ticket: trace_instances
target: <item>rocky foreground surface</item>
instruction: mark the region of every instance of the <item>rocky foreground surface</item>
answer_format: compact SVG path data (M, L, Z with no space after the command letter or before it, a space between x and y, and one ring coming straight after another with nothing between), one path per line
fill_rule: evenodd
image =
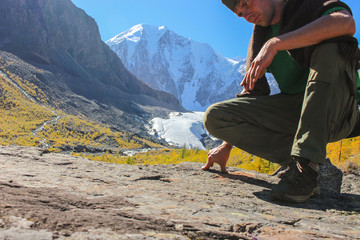
M121 165L91 161L87 159L52 153L46 154L38 148L12 147L0 147L0 240L11 239L92 239L233 239L360 239L360 176L351 174L344 176L341 195L312 197L306 204L289 204L271 201L269 194L271 186L277 182L278 178L230 167L230 174L223 174L217 171L200 171L201 164L193 163L183 163L178 165L156 166L143 166Z

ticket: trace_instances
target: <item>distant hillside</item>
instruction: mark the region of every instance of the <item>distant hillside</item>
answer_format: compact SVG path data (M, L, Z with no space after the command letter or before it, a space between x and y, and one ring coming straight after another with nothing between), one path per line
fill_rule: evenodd
M116 55L101 39L96 22L82 10L78 8L69 0L54 1L50 0L2 0L0 6L0 57L3 61L2 66L4 70L16 75L40 89L47 98L47 104L70 114L81 114L90 119L105 123L126 130L137 132L146 132L142 124L154 115L161 115L170 111L183 111L182 107L175 97L167 93L152 89L129 72Z
M48 151L76 152L97 154L110 153L121 157L127 149L136 149L161 148L163 145L150 139L102 124L98 124L88 120L84 115L79 114L76 116L69 115L60 110L56 110L48 104L50 100L40 88L16 75L5 70L6 63L0 59L0 134L0 145L40 146Z

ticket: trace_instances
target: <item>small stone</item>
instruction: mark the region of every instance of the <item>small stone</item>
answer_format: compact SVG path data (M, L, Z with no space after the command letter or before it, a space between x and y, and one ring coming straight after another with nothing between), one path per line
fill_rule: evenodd
M176 223L175 228L177 231L182 231L184 229L184 225L182 224L177 224Z

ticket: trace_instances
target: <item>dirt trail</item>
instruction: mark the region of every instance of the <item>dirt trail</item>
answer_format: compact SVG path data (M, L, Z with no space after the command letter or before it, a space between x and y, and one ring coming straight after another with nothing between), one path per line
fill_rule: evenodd
M230 167L230 174L223 174L217 171L200 171L201 164L195 163L161 166L143 166L121 165L91 161L62 154L43 154L41 149L18 147L0 147L0 240L11 239L184 239L333 239L360 239L360 177L352 174L345 176L342 187L342 194L333 196L320 196L312 199L305 204L288 204L270 201L269 190L278 178Z
M29 94L20 86L10 78L7 75L7 74L0 70L0 76L2 77L11 84L15 87L29 100L51 111L51 112L56 116L51 119L46 121L41 124L34 130L32 132L33 136L41 138L37 135L39 134L37 133L42 131L46 125L52 125L57 123L61 117L56 111L49 107L38 101L33 97ZM41 143L41 147L45 149L50 147L50 145L47 140L48 139L43 138L40 142Z

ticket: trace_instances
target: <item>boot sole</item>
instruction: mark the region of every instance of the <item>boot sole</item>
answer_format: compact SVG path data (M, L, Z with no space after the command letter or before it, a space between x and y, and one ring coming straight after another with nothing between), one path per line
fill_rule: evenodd
M318 186L316 187L315 187L311 193L307 195L297 195L279 194L273 191L271 192L271 196L273 199L280 200L288 202L303 203L307 201L310 197L315 196L320 194L320 190Z

